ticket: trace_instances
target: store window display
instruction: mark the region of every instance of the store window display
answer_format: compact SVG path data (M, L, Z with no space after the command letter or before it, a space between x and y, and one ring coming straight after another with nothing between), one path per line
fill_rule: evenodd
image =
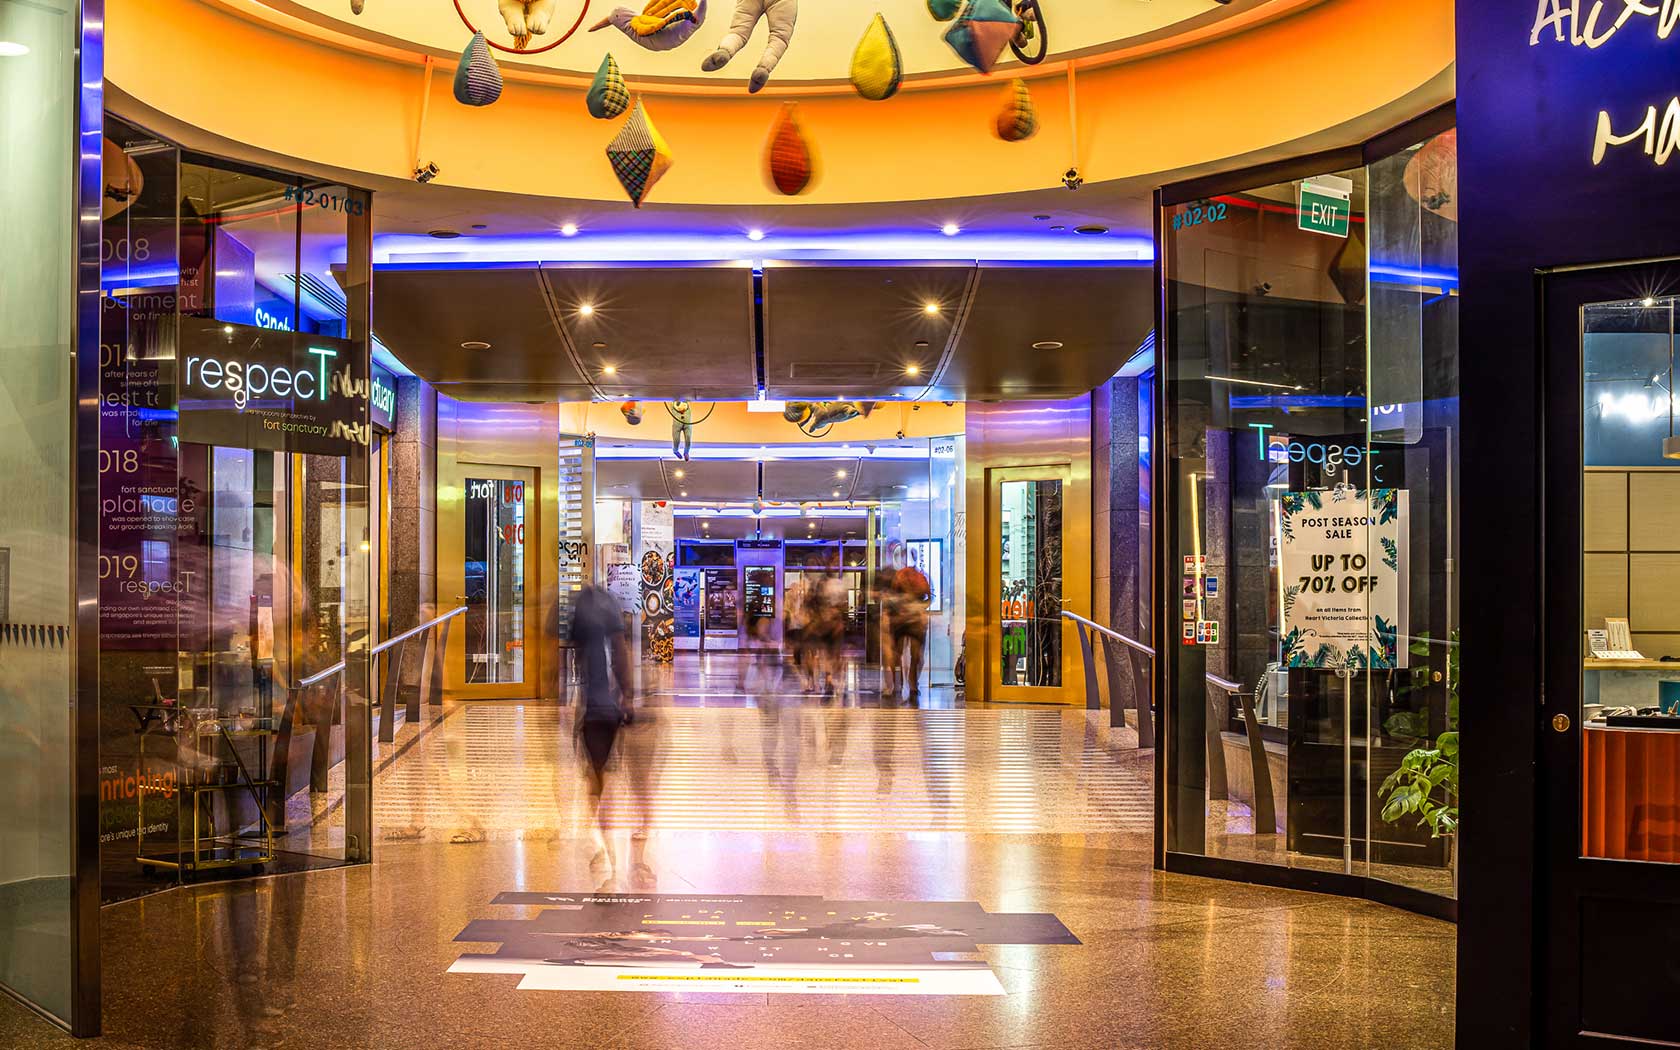
M1168 853L1363 877L1438 898L1454 895L1457 818L1458 597L1454 583L1457 540L1457 225L1455 132L1430 128L1404 149L1351 152L1348 164L1255 186L1234 178L1228 190L1165 206L1164 415L1167 553L1162 570L1175 589L1165 683L1172 727L1166 784Z

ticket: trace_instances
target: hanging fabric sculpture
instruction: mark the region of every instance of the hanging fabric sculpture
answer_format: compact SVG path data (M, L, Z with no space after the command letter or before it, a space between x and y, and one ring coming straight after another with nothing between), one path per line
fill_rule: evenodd
M797 120L795 103L786 103L782 108L773 127L766 153L766 164L770 181L776 190L785 195L796 196L810 187L814 174L814 159L811 149Z
M963 0L927 0L927 5L929 12L935 20L942 22L951 21L961 8Z
M878 12L871 21L854 53L850 73L851 82L860 96L873 101L886 100L896 94L902 84L903 68L901 55L895 39L883 16Z
M1035 109L1025 80L1016 78L1006 90L1004 104L995 121L995 130L998 137L1007 142L1019 142L1031 137L1036 133L1039 127Z
M737 0L737 7L730 29L713 53L702 62L702 71L711 72L720 69L736 56L749 40L759 20L767 20L769 36L758 65L749 77L749 92L756 93L764 87L791 42L798 15L798 0Z
M611 119L623 114L628 108L630 100L629 92L615 60L609 52L603 60L586 95L586 105L589 113L597 119Z
M614 171L634 206L639 209L653 187L671 167L673 159L668 146L648 117L641 98L637 98L633 111L618 134L608 146L606 152Z
M365 7L365 0L350 0L352 13L359 16L363 11Z
M544 35L554 16L558 0L498 0L498 8L509 33L513 38L517 48L522 49L528 47L533 35Z
M945 41L962 60L982 74L990 73L1021 26L1020 20L1006 0L966 0L952 27L944 34Z
M457 101L468 106L487 106L498 100L503 90L503 79L483 33L476 32L461 56L453 83L453 93Z
M643 420L643 414L638 401L627 401L620 404L620 411L630 426L638 426Z
M611 26L617 28L633 42L650 51L664 51L674 49L689 40L704 22L707 14L707 0L650 0L639 15L628 7L619 7L591 28L591 33Z
M807 436L822 437L832 425L861 417L869 417L875 406L875 402L841 401L824 401L820 402L787 402L783 412L784 419L795 424Z

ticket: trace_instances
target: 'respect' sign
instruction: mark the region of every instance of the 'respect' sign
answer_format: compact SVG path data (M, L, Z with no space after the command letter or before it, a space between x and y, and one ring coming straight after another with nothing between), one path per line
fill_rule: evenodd
M180 441L202 444L342 456L370 442L369 409L374 393L367 362L349 341L315 334L290 332L183 317L177 365Z

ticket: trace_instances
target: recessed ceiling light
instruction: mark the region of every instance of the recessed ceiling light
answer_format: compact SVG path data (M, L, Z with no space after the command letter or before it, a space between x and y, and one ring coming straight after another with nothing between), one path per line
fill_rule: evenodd
M673 471L673 476L677 479L682 479L686 476L684 469L679 468Z
M1036 350L1046 351L1062 349L1065 345L1062 341L1046 340L1033 343L1032 348Z
M680 497L687 498L689 494L686 490L680 491Z
M568 237L575 236L578 232L578 226L574 223L569 222L562 225L561 230L562 235Z
M919 349L927 349L930 345L928 340L917 340L914 345Z
M588 317L593 315L594 311L593 305L589 303L584 303L579 305L578 309L578 313L582 316Z
M941 231L944 235L950 237L958 235L961 231L961 227L956 223L952 222L948 222L942 226Z
M436 229L429 231L428 236L437 239L454 239L461 236L459 231L447 229Z
M1651 308L1655 306L1657 301L1652 297L1648 297L1642 300L1641 305L1646 308Z
M0 57L20 57L28 54L30 49L25 45L17 42L9 41L0 41Z
M487 342L475 340L464 341L460 344L462 349L473 351L480 351L489 349L492 345Z
M936 302L929 302L924 304L924 312L930 315L934 315L940 312L940 305Z
M1047 221L1052 217L1048 214L1041 214L1034 214L1032 217L1035 221Z
M748 239L755 242L762 241L765 237L765 233L762 229L754 228L747 232Z
M616 367L610 364L602 366L602 373L605 375L611 376L616 374Z
M592 347L595 349L606 349L608 344L602 341L597 341L592 343Z
M482 231L488 228L487 224L481 223L474 223L471 228L474 230Z
M1063 231L1066 229L1065 225L1056 224L1049 227L1051 231Z
M909 364L904 370L906 375L912 377L919 376L920 372L919 366L915 364Z
M847 476L847 470L841 469L836 471L836 478L844 480Z
M1083 225L1076 227L1075 232L1082 235L1092 236L1108 234L1109 227L1098 225L1091 225Z
M223 325L223 332L226 334L233 334L235 330L233 325Z
M841 491L837 489L833 491L832 495L836 498L841 497Z

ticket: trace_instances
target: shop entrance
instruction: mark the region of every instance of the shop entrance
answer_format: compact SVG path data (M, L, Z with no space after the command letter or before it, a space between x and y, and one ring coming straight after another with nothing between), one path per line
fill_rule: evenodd
M1680 1035L1672 1004L1673 959L1680 950L1680 669L1680 541L1674 538L1673 510L1680 495L1680 438L1675 438L1674 385L1680 263L1553 274L1544 278L1546 410L1544 608L1553 613L1545 625L1543 736L1539 750L1544 868L1543 1013L1547 1046L1673 1046Z
M460 462L453 483L460 495L461 514L445 517L439 557L448 574L441 582L466 610L462 631L451 636L446 680L452 693L460 699L530 698L536 696L538 676L532 662L533 648L541 632L536 631L534 542L536 538L538 471L529 467Z

